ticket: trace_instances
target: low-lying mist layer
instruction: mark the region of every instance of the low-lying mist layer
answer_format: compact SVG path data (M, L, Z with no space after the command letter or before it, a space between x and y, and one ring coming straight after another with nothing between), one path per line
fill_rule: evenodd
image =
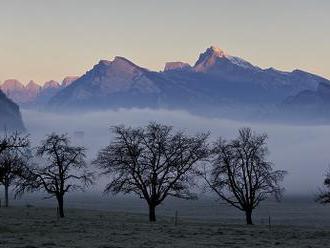
M284 183L287 194L299 194L310 195L318 192L318 187L322 184L324 176L330 162L330 126L318 126L314 125L304 126L278 124L252 123L227 120L225 119L198 117L182 111L157 110L143 109L124 109L116 111L88 112L89 113L56 114L23 109L22 113L27 129L31 136L33 142L37 142L50 132L67 133L73 137L73 141L87 147L89 151L89 160L94 159L98 150L111 142L111 126L120 124L136 126L142 126L152 121L155 121L174 126L176 129L183 130L189 133L211 132L210 142L220 136L229 139L234 138L237 134L237 130L242 127L250 127L255 131L259 133L267 133L269 136L269 146L270 154L269 159L275 164L275 168L287 170L289 174L285 179Z

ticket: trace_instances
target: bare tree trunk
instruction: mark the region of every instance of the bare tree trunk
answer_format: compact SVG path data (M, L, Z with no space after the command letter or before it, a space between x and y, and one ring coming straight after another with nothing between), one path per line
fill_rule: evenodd
M252 211L251 210L247 210L245 211L246 215L246 224L249 225L253 225L252 218Z
M155 222L156 220L156 215L155 208L157 207L153 206L155 205L149 204L149 221L151 222Z
M5 184L5 207L8 208L9 204L9 186L7 182Z
M57 198L58 204L59 214L60 218L64 218L64 197L61 195L60 194Z

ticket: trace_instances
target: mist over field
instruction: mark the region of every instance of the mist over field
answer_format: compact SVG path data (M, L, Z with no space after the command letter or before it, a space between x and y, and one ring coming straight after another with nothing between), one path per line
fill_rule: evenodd
M281 124L274 124L241 122L215 118L206 118L192 115L183 111L156 110L144 109L121 109L117 111L109 111L89 112L81 114L76 113L70 114L58 114L29 110L23 110L22 113L27 129L34 143L38 142L44 135L52 132L67 133L73 137L73 141L87 147L88 149L89 160L94 159L98 150L111 142L111 126L120 124L136 126L142 126L151 121L155 121L174 126L178 130L185 130L189 133L207 132L211 131L210 141L215 140L219 135L229 140L237 135L237 130L242 127L250 127L258 133L266 132L269 136L269 141L270 159L275 165L275 169L284 169L288 171L288 174L284 181L284 185L286 189L285 195L307 195L312 196L318 192L318 187L321 186L327 169L330 162L330 127L312 125L304 126ZM84 132L84 137L76 137L75 132ZM95 185L96 189L100 189L105 185Z

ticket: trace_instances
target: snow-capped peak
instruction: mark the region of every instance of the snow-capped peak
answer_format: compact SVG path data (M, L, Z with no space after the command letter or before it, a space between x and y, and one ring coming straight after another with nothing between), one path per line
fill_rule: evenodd
M260 68L256 66L253 65L247 61L241 58L225 54L227 55L224 56L234 64L243 68L250 69L256 69L260 70Z
M225 54L223 50L214 46L210 46L204 53L201 53L197 61L194 66L194 69L199 72L202 72L207 70L207 68L215 64L218 58L220 58L224 57Z
M214 46L210 46L205 52L200 54L199 58L195 64L194 69L196 71L201 72L205 72L216 64L220 64L218 63L219 61L222 66L225 64L232 64L241 68L246 69L261 70L260 68L253 65L247 61L238 57L232 56L223 51L222 49Z
M215 55L219 57L223 57L225 54L225 52L220 48L215 46L211 46L211 47L207 49L209 50Z

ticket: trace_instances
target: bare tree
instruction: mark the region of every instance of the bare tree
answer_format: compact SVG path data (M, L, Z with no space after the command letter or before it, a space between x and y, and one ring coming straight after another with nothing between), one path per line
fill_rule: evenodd
M41 145L36 148L36 155L44 166L39 166L27 167L22 177L17 190L17 194L22 194L27 191L34 192L32 191L42 190L49 194L49 197L56 197L58 204L59 213L60 217L64 218L64 196L67 192L75 190L81 190L93 183L93 173L87 171L86 157L85 148L80 146L75 146L71 145L70 138L66 135L59 135L54 133L47 136L45 140L41 141Z
M324 183L324 188L320 189L320 192L316 198L315 201L320 203L323 204L329 204L330 202L330 167L329 170L326 175L326 178L324 180L323 185Z
M172 127L155 123L151 123L143 128L133 128L121 126L116 126L112 128L115 137L111 144L100 151L94 164L103 170L102 174L110 176L110 183L105 187L105 192L111 192L116 194L121 192L125 194L130 193L136 193L140 198L145 199L149 207L149 221L156 221L156 207L164 201L169 196L186 199L192 199L197 197L190 191L190 187L194 184L194 175L199 172L197 164L208 156L208 149L206 143L208 134L202 134L194 136L189 136L181 132L174 132Z
M25 166L27 166L29 156L28 155L28 151L22 152L24 151L17 151L16 149L12 150L13 149L8 149L3 151L0 155L0 182L3 186L4 184L5 192L5 207L9 207L9 189L10 185L15 184L18 180L19 176L23 173Z
M266 145L267 134L257 135L249 128L244 128L239 130L239 136L235 139L228 141L221 138L215 143L212 152L213 156L211 172L209 176L205 175L206 181L212 190L224 201L238 209L246 213L246 224L252 224L252 211L263 201L273 194L279 200L283 188L280 187L280 183L284 178L286 172L282 170L273 171L273 164L266 159L268 153L268 149Z
M20 157L29 148L30 144L29 135L23 135L22 133L18 132L9 133L5 130L4 134L0 138L0 183L5 186L5 206L8 207L8 200L9 202L8 193L10 184L14 179L17 175L18 171L18 167L19 161L13 158L14 154L16 158Z

